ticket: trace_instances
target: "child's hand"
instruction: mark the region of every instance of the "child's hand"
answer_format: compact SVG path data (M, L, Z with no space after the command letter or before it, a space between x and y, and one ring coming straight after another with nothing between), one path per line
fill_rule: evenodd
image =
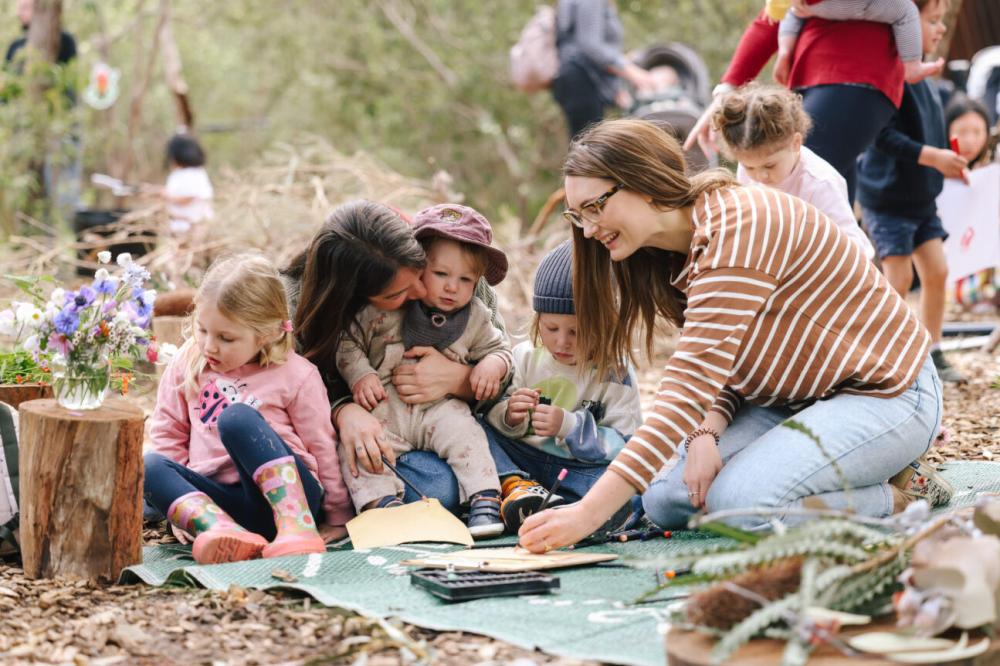
M532 417L532 427L536 435L547 437L556 437L560 429L564 419L564 410L557 406L540 404L535 407Z
M381 400L385 400L387 395L383 386L376 373L369 373L357 381L352 388L354 402L362 406L369 411L373 410Z
M924 146L917 163L934 168L940 172L947 178L959 178L968 184L968 179L966 169L968 162L965 158L949 149L942 149L929 146Z
M477 363L470 374L469 381L477 400L493 398L499 391L501 383L507 372L507 363L500 358L493 356L488 356Z
M529 410L533 409L538 404L539 392L528 388L520 388L513 392L507 402L507 409L504 420L510 427L516 427L522 424L529 414Z

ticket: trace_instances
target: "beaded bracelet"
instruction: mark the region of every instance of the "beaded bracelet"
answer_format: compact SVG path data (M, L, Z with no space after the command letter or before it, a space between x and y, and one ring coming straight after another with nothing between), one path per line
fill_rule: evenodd
M714 439L715 444L718 448L720 441L720 435L712 429L704 426L698 428L689 434L685 439L683 443L683 447L685 451L688 451L691 442L700 435L711 435Z

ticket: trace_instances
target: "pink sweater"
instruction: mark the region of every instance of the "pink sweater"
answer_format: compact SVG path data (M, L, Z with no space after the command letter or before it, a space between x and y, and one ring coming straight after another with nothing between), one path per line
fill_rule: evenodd
M184 386L185 354L178 354L169 365L160 382L151 428L152 450L220 483L231 484L239 481L238 472L220 439L216 422L221 411L220 401L241 402L256 408L278 435L305 464L325 490L323 505L328 525L342 525L354 515L342 477L327 393L317 368L298 354L290 352L285 362L265 367L253 362L223 375L206 368L198 378L199 389L198 396L189 396ZM221 397L215 401L200 399L206 390Z

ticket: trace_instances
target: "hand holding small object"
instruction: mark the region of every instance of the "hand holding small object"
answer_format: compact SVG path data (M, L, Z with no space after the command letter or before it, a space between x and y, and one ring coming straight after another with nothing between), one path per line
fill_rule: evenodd
M536 434L545 437L553 437L557 436L562 426L565 416L565 412L561 407L544 404L539 404L535 407L532 417L532 428Z
M505 421L509 426L514 427L521 425L528 416L530 411L538 404L539 396L539 392L528 388L520 388L513 392L507 402L507 408L505 416Z

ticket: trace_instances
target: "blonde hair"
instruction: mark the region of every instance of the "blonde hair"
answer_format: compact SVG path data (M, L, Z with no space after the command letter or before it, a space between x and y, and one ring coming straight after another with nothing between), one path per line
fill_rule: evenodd
M752 83L725 94L721 99L719 105L712 117L712 125L731 157L733 151L753 151L772 146L776 149L792 141L795 134L799 133L804 139L811 127L811 119L804 109L801 96L783 87L761 85Z
M283 363L294 342L292 332L284 330L284 324L289 318L287 301L283 284L274 265L262 255L254 252L235 255L216 260L207 272L195 297L195 308L189 319L189 331L193 330L199 308L208 303L214 304L224 316L239 325L249 328L262 343L257 362L262 366ZM186 359L185 388L193 394L199 390L198 379L207 362L190 334L182 349Z
M682 268L687 255L653 248L641 248L623 261L612 263L607 249L596 240L584 238L582 230L574 226L574 298L577 317L577 347L580 358L592 359L600 375L610 373L625 374L627 359L634 363L633 340L640 327L645 329L645 347L647 355L651 355L656 316L661 316L678 327L683 324L684 295L669 282ZM663 210L681 209L693 205L704 193L735 184L732 174L724 169L711 169L690 177L686 172L684 156L680 144L665 128L648 121L633 119L620 119L599 123L586 130L571 144L563 169L564 176L590 177L611 180L626 189L649 198L653 207Z

